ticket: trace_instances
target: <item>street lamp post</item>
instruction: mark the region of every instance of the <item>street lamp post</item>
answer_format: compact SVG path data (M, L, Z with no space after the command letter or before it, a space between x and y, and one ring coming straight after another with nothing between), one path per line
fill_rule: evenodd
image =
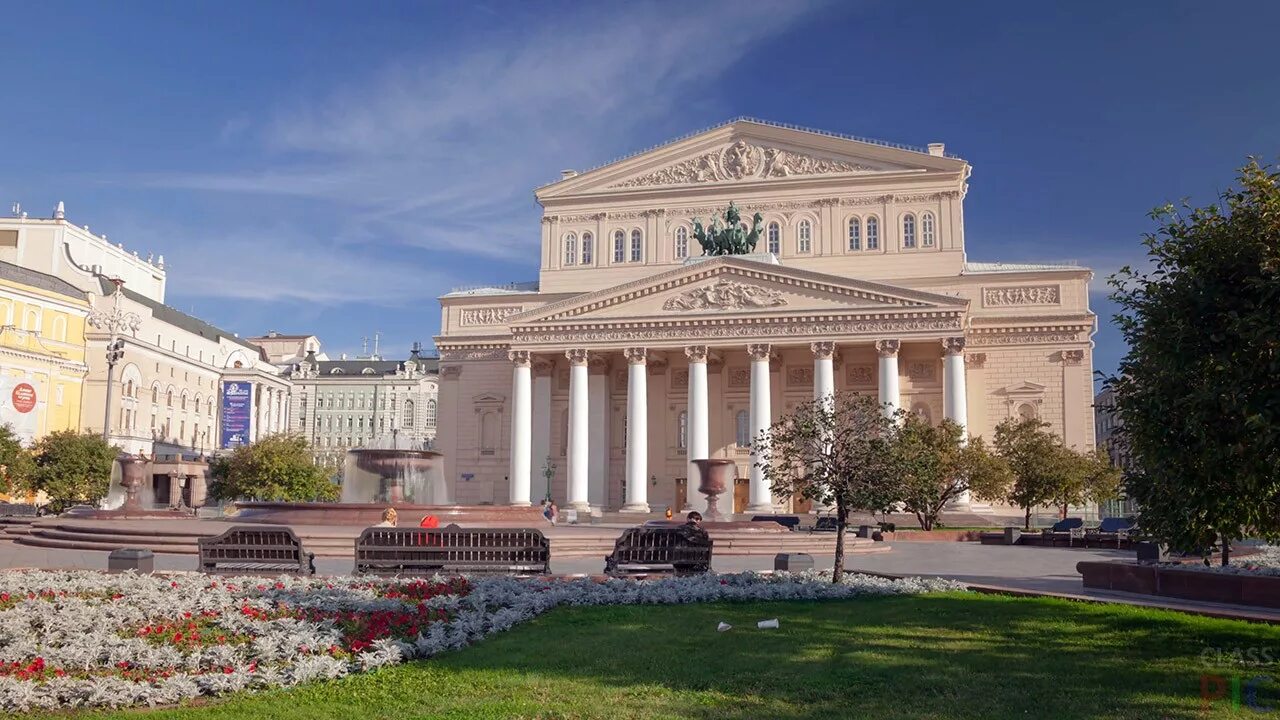
M91 326L108 332L109 336L106 351L106 358L108 366L104 414L103 439L109 442L111 413L111 403L113 392L113 371L116 364L124 357L124 339L119 335L125 332L135 332L140 328L141 320L139 314L121 309L120 303L124 281L118 278L108 278L115 285L112 308L108 310L95 307L91 309L87 320Z

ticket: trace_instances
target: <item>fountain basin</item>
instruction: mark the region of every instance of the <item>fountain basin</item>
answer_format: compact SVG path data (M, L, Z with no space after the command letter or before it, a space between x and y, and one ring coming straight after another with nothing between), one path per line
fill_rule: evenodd
M434 515L442 526L448 524L523 527L540 527L546 524L540 508L535 506L466 506L451 504L429 505L425 504L350 502L327 503L323 502L289 502L243 501L234 503L237 511L233 519L238 522L257 522L274 524L374 526L381 521L381 514L386 507L395 507L402 527L416 527L423 516Z

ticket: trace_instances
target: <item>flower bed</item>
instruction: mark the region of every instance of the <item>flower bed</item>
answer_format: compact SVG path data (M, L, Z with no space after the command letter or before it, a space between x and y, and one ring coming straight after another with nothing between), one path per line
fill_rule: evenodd
M906 594L963 588L953 581L852 576L838 586L815 575L745 574L639 581L475 579L371 580L356 578L219 578L195 574L172 576L70 572L16 571L0 573L0 711L21 711L42 708L173 704L194 697L329 679L463 647L492 633L500 632L559 605L670 604L698 602L836 599L873 594Z

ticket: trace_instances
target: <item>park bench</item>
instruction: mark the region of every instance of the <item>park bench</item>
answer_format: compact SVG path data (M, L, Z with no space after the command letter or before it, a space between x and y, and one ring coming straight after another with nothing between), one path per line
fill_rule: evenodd
M1130 537L1134 530L1134 523L1131 519L1119 517L1104 518L1098 527L1088 530L1085 534L1085 546L1104 547L1113 547L1117 549L1124 549L1130 545Z
M774 515L756 515L750 519L754 522L774 522L781 525L792 531L799 529L800 519L798 516Z
M386 575L454 573L501 574L528 576L549 573L549 542L540 530L524 528L464 528L451 524L443 528L408 528L372 527L364 530L355 542L355 573Z
M1053 547L1063 543L1070 547L1078 540L1083 544L1084 536L1083 520L1077 517L1060 520L1048 529L1042 530L1038 543L1043 546ZM1028 537L1024 534L1024 538Z
M5 502L0 504L0 517L36 517L38 513L37 505L24 503L9 503Z
M231 528L216 537L198 537L200 572L223 574L272 574L287 573L308 575L315 574L314 554L305 551L300 540L291 528L282 526L240 525Z
M712 540L704 530L690 523L676 527L659 527L647 526L628 528L616 541L613 553L606 557L605 573L611 575L625 575L642 573L669 572L676 574L704 573L709 571L712 557Z
M814 526L812 528L812 532L836 532L838 529L838 518L834 516L820 516L816 518Z

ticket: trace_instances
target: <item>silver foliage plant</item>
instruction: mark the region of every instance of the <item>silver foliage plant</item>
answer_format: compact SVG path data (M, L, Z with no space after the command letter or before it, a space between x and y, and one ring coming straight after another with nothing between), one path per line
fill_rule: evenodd
M469 594L438 595L424 600L382 597L384 591L404 581L355 578L216 578L195 574L170 575L104 574L95 572L9 571L0 576L0 664L25 667L36 660L67 673L24 678L0 673L0 711L174 704L192 698L331 679L459 649L559 606L841 599L869 595L910 594L964 589L960 584L947 580L912 578L896 580L857 575L835 584L814 574L735 574L637 581L630 580L473 578ZM427 609L447 611L449 619L435 621L410 641L386 637L346 657L327 654L322 649L345 645L342 630L331 618L315 621L285 617L254 619L243 608L271 612L282 605L325 613L414 609L420 601ZM216 613L215 623L226 635L249 639L190 648L151 643L136 635L136 628L160 620L178 620L203 613ZM132 678L113 671L129 667Z

